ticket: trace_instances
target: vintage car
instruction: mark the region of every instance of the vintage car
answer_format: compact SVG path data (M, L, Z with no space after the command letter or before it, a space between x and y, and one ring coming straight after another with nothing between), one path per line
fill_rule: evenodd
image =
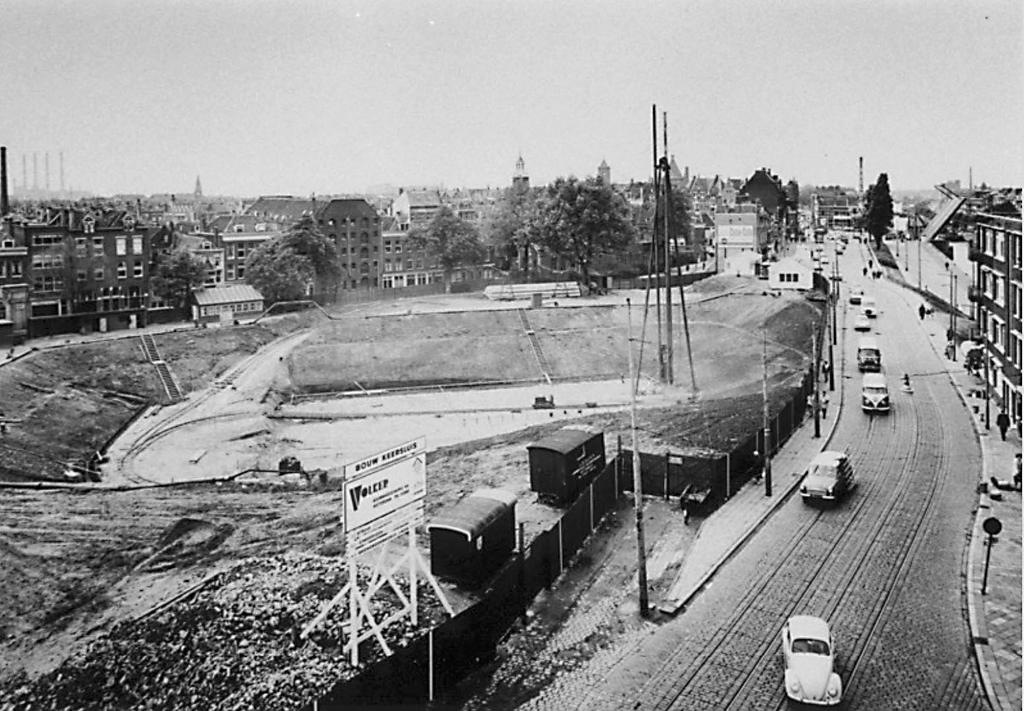
M849 304L859 305L861 303L864 293L863 289L859 287L854 287L856 288L851 289L849 296Z
M853 327L855 331L870 331L872 327L871 321L865 313L862 311L856 315Z
M783 627L781 635L784 657L784 676L785 692L790 699L806 704L831 706L840 704L842 695L842 679L834 670L835 660L834 640L827 623L821 618L805 615L798 615L790 618Z
M845 452L825 450L818 454L812 461L801 482L800 491L802 498L806 501L818 500L826 502L838 501L856 487L856 479L848 456Z

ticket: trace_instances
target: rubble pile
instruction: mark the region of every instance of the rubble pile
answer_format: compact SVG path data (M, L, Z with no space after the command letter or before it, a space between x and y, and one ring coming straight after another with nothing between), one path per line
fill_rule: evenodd
M326 693L339 681L358 673L340 647L347 638L348 601L338 605L303 645L298 633L343 586L349 573L343 559L287 554L273 558L246 561L213 581L192 597L175 603L141 620L119 623L108 634L49 673L30 683L15 682L0 690L0 708L17 710L126 708L149 709L299 709ZM420 581L418 593L421 631L440 622L445 614L427 585ZM418 634L405 620L387 627L383 635L392 648L404 646ZM399 601L386 584L372 599L377 620L399 609ZM384 653L371 639L360 646L360 666L380 659ZM360 570L361 582L365 583L370 571Z

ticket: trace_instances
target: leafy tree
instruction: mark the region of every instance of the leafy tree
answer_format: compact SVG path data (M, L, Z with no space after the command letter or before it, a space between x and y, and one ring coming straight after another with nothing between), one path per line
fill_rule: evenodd
M865 229L874 237L876 249L881 249L882 239L893 226L893 207L887 174L881 172L877 181L868 192L868 200L864 216Z
M537 219L539 204L537 195L534 191L510 188L502 196L484 227L484 241L494 249L500 267L504 269L525 271L528 275L530 269L530 249L540 241L537 225Z
M316 272L310 257L296 253L291 247L287 246L282 238L273 238L260 245L247 256L245 279L261 293L268 304L305 298L307 287L316 279Z
M320 231L314 219L310 216L305 216L289 230L278 238L281 247L295 255L307 259L313 270L313 275L318 287L317 291L321 293L335 293L341 274L335 243Z
M205 262L185 249L177 249L159 261L151 282L154 293L184 314L188 313L189 300L193 291L204 283L207 271Z
M543 244L556 254L572 262L580 271L584 284L590 284L590 265L598 253L622 250L632 241L634 231L625 201L608 186L594 176L583 181L574 177L560 178L547 187L538 218L538 228Z
M476 227L458 216L447 206L442 206L425 226L417 225L410 230L406 241L410 249L423 252L442 268L446 294L450 292L452 272L460 265L476 264L482 261L485 252Z

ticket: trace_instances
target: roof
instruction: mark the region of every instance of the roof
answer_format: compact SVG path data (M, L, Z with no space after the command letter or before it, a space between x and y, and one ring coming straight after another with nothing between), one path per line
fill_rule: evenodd
M262 301L263 297L255 288L247 284L234 285L203 289L194 292L194 296L198 305L203 306L236 303L254 301Z
M788 622L790 633L793 638L803 638L827 640L829 637L829 628L827 623L822 619L817 617L805 615L798 615L790 618Z
M410 207L439 207L441 203L440 195L438 191L434 190L424 191L426 190L410 190L406 192Z
M527 446L527 449L545 449L565 454L593 438L597 433L574 429L565 428L555 432Z
M448 530L463 534L468 540L472 541L485 531L489 524L508 510L514 508L516 497L511 492L495 489L486 489L477 491L462 500L452 508L438 516L427 525L427 530L438 529Z

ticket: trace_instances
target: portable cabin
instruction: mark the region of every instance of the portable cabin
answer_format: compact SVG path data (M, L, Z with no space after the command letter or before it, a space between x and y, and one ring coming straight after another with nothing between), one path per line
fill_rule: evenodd
M528 446L531 489L558 506L571 503L596 475L604 469L606 463L603 432L580 429L564 428Z
M499 489L481 489L464 498L449 510L442 513L426 525L430 535L431 571L434 575L473 587L479 587L506 561L516 545L515 520L515 494Z

